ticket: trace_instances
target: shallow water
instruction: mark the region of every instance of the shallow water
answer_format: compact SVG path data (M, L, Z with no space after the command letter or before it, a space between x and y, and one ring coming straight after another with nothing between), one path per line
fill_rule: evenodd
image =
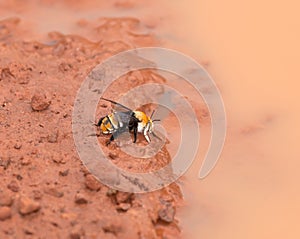
M200 146L199 159L186 174L184 190L189 209L183 211L181 216L184 226L184 235L189 238L299 238L300 234L297 218L300 212L300 192L298 184L300 179L298 172L299 164L299 148L296 140L299 136L299 129L297 125L300 119L299 106L297 99L300 75L299 71L300 41L300 20L296 13L300 5L295 1L252 1L242 2L233 0L222 2L214 0L206 1L196 1L191 0L183 2L175 1L171 3L165 1L169 17L163 25L165 35L172 34L167 44L179 49L205 64L222 92L228 120L227 140L220 161L210 175L203 180L197 180L197 174L207 146L207 139ZM207 134L209 129L205 128L203 134Z

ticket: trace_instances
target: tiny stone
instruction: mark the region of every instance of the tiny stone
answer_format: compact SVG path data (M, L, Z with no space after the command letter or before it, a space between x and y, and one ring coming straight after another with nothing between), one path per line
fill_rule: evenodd
M121 192L119 191L116 195L116 199L117 203L118 203L121 204L119 203L130 202L132 200L133 194L131 193L125 192Z
M163 208L159 210L158 215L161 220L165 222L170 223L174 220L175 212L175 208L173 206L169 205L168 205Z
M111 233L115 235L116 235L122 230L121 226L114 224L111 224L107 225L102 227L102 228L105 233Z
M53 162L57 163L58 164L64 164L67 162L64 160L65 159L59 156L55 157L56 156L52 157Z
M22 166L26 166L30 164L31 162L30 158L21 158L21 164Z
M109 197L117 194L117 190L109 188L106 194L108 197L109 195Z
M14 148L18 150L21 149L22 145L21 143L16 143L14 146Z
M33 235L34 233L33 229L29 228L24 228L24 233L27 235Z
M54 132L48 135L47 139L49 143L56 143L58 138L58 131Z
M47 99L47 96L43 93L39 92L34 94L31 100L31 106L34 111L41 111L45 110L50 106L51 102L51 101Z
M131 204L129 203L121 203L117 206L117 210L126 211L131 208Z
M13 235L15 232L14 228L10 227L6 228L3 228L3 232L7 235Z
M7 188L14 192L18 192L19 190L19 186L16 180L12 180L7 186Z
M113 160L117 158L118 155L115 153L109 152L108 156Z
M43 191L47 194L58 198L60 198L64 196L64 192L61 191L54 187L50 187L48 188L47 188Z
M39 211L41 207L39 203L29 198L25 197L21 197L19 203L19 212L21 215L25 215L33 213Z
M72 221L76 221L76 220L78 217L78 215L74 213L63 213L61 214L61 218L62 218L71 222Z
M69 169L63 171L59 171L59 175L62 176L67 176L69 172Z
M70 239L80 239L81 237L79 233L77 232L71 232L70 237Z
M4 207L0 207L0 219L1 221L11 218L11 208L6 206L2 206Z
M93 175L89 174L85 177L85 186L89 189L93 191L99 191L101 187L101 184L100 183Z
M5 193L1 191L0 192L0 206L11 206L13 202L13 201L12 197L6 193Z
M34 199L38 200L42 198L42 193L38 190L33 190L33 195Z
M4 168L5 171L11 163L11 159L4 159L0 157L0 166Z
M84 237L85 232L84 232L83 228L79 227L81 226L77 226L71 230L70 234L70 238L73 239L79 239Z
M84 195L80 193L77 193L75 196L75 203L80 204L87 204L88 202L88 201Z
M18 174L17 173L16 178L19 182L20 181L24 178L20 175Z

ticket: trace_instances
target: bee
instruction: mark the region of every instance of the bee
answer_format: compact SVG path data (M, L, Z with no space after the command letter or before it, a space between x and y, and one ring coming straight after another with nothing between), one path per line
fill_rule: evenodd
M127 107L119 103L112 100L101 97L101 99L109 102L117 106L121 107L124 111L115 111L112 113L100 118L96 126L100 128L101 132L104 134L112 134L107 144L109 144L120 135L126 131L133 132L134 140L133 138L133 143L136 143L137 137L137 133L143 133L144 137L149 144L151 141L149 134L153 133L153 136L158 137L153 131L155 121L161 121L158 119L151 120L155 111L154 110L149 118L144 112L140 111L134 111Z

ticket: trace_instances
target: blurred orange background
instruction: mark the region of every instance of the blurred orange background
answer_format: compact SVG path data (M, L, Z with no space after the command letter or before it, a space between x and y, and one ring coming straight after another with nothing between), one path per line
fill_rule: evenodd
M182 213L186 238L300 238L298 222L300 212L299 167L299 137L300 107L298 98L300 86L300 43L300 18L298 12L300 5L296 0L278 1L243 1L189 0L169 2L170 18L175 22L167 26L178 35L177 40L190 56L207 63L207 68L222 92L226 109L228 121L227 137L223 153L216 167L208 177L201 181L195 178L201 163L196 161L188 173L185 189L186 197L190 203L190 210ZM205 151L202 147L199 157L203 159Z

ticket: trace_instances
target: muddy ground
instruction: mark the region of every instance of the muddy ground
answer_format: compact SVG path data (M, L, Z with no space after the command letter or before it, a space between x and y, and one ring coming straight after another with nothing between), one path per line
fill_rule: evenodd
M176 211L182 202L181 190L175 183L161 190L145 194L132 194L114 191L98 182L84 167L77 154L73 140L71 124L72 108L76 94L82 82L94 67L108 57L124 50L142 46L152 46L159 43L155 37L141 29L142 22L134 18L100 18L94 21L78 19L76 23L77 31L67 35L57 32L50 32L41 42L39 38L34 39L34 33L23 19L13 17L0 20L0 191L0 238L150 238L180 238L180 226L176 217ZM159 155L155 164L143 163L139 160L130 162L130 167L141 171L148 170L154 165L159 168L170 160L167 153ZM1 12L22 9L22 3L14 1L1 2ZM114 159L118 166L128 168L128 160L122 160L120 158ZM148 82L147 73L137 74L139 83ZM114 7L127 8L132 6L132 2L120 2ZM66 8L70 4L78 7L79 1L66 1ZM111 145L109 149L113 153L119 149ZM52 1L40 1L49 5ZM85 6L93 7L92 3Z

